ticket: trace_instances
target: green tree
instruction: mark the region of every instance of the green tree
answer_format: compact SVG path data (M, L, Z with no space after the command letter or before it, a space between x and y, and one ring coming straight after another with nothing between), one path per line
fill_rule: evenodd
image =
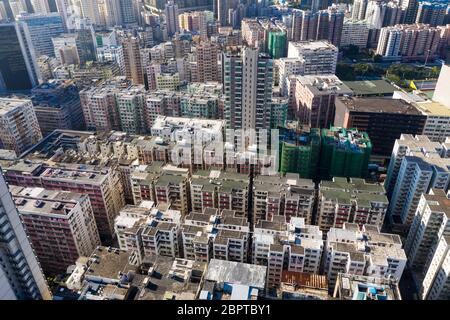
M378 54L375 54L373 57L373 62L377 63L382 61L382 56Z
M355 76L353 68L351 65L343 63L338 63L337 65L336 72L336 76L340 79L346 81L351 81L355 80Z

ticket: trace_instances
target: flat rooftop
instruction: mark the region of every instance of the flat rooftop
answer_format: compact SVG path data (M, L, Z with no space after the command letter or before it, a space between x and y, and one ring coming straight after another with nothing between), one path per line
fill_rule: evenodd
M383 80L365 80L363 81L344 81L344 84L350 88L353 92L355 96L379 95L392 95L397 89L387 81Z
M299 82L304 86L308 87L311 92L315 95L328 94L331 92L341 95L347 94L350 95L352 94L352 90L334 74L329 74L327 75L314 75L296 76L297 82Z
M90 258L96 261L91 263L86 271L85 276L88 277L97 277L109 279L119 280L119 272L122 272L126 274L130 271L135 271L136 267L129 264L129 252L122 251L116 248L110 248L99 246L92 254Z
M200 280L206 268L206 263L188 260L184 259L174 258L156 255L148 255L144 258L143 265L144 267L142 271L153 270L150 272L146 272L146 275L135 275L132 285L138 288L138 292L135 297L135 300L191 300L195 299L200 284Z
M450 117L450 108L449 108L442 104L438 102L421 102L417 103L418 108L424 112L428 115L435 116L443 116Z
M64 191L59 191L47 190L39 187L31 188L26 188L18 186L10 186L10 191L13 197L15 204L20 212L23 214L43 214L64 215L68 215L78 202L82 201L83 197L88 197L82 194Z
M220 283L239 284L261 289L265 288L267 267L256 265L223 260L211 259L206 275L205 280L214 281Z
M388 113L393 114L416 115L422 115L418 108L411 104L399 99L386 98L372 97L338 97L339 101L347 107L349 111L365 112L372 113Z
M330 50L338 51L337 47L330 43L330 42L324 40L321 40L317 41L305 41L293 42L289 42L289 46L292 46L291 45L296 48L301 49L303 52L304 50L313 51L327 49L332 49Z
M0 98L0 116L2 116L13 110L18 107L25 105L23 104L31 103L31 100L27 99L23 99L5 98Z

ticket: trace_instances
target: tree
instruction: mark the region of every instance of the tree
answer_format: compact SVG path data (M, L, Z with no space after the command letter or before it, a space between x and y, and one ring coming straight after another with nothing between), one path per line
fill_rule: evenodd
M373 57L373 62L377 63L382 61L382 56L378 54L375 54Z
M343 63L338 63L337 65L336 72L336 76L340 79L346 81L351 81L355 80L355 76L353 68L351 65Z

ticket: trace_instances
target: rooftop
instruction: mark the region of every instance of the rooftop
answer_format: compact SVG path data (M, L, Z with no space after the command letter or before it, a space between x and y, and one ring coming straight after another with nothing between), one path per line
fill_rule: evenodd
M267 267L230 261L211 259L208 268L205 279L210 281L214 281L220 283L239 284L261 289L265 288Z
M316 75L296 76L297 82L299 82L304 86L308 87L311 92L315 95L334 93L340 95L348 94L352 94L352 90L343 82L335 75L331 74L327 75Z
M334 45L327 41L323 40L318 40L320 41L305 41L293 42L289 42L289 46L291 46L302 51L314 51L326 49L332 50L337 52L339 50Z
M107 279L120 280L120 272L126 274L130 271L135 271L136 267L129 264L129 253L124 251L120 251L119 249L99 246L91 255L91 263L86 271L85 276L87 278L91 277L98 278L103 278Z
M43 214L64 215L68 215L77 204L87 197L87 195L72 192L62 191L54 191L36 187L34 188L28 188L17 186L10 186L10 191L13 196L14 201L19 211L23 214Z
M445 116L450 117L450 108L449 108L442 104L438 102L420 102L418 103L417 104L418 108L428 115L435 116Z
M174 299L181 300L195 300L200 283L202 277L206 268L206 263L188 260L184 259L174 258L156 255L147 255L144 259L142 267L143 275L137 275L131 284L138 288L138 292L135 297L135 300L170 300Z
M422 115L422 113L413 105L402 100L398 99L387 98L371 97L338 97L339 101L345 105L348 109L350 111L377 113L405 114L410 115Z
M350 88L353 92L355 96L359 96L382 95L392 95L397 89L386 80L364 80L362 81L344 81L344 84Z
M5 98L0 98L0 116L2 116L13 110L18 107L20 107L26 104L31 104L31 101L27 99L23 99Z

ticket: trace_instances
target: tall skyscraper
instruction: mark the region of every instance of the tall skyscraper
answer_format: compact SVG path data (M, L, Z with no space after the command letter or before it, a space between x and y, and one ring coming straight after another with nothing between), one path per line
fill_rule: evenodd
M133 81L133 84L144 84L144 75L141 58L140 49L139 39L135 37L129 36L124 39L122 44L124 57L126 76L128 79Z
M260 129L266 129L270 127L270 117L272 94L272 90L273 62L269 56L258 52L258 49L245 47L240 51L235 51L231 50L223 54L223 86L225 97L224 116L228 128L237 129L247 129L251 128Z
M39 73L36 62L36 57L30 39L25 34L23 29L17 24L9 23L11 24L0 24L0 92L13 91L19 91L28 90L37 85L39 81Z
M2 262L0 265L0 300L33 299L51 299L52 297L41 268L20 220L19 214L16 208L2 174L0 174L0 219L2 227L2 232L0 232L0 240L2 244L0 247L0 257Z
M19 15L18 20L27 34L30 38L37 58L43 54L54 58L54 48L51 39L64 33L64 29L62 17L59 13L51 13L47 14L35 14Z
M165 7L165 15L167 30L168 35L171 36L180 30L179 29L178 6L172 1L168 1L168 2Z

